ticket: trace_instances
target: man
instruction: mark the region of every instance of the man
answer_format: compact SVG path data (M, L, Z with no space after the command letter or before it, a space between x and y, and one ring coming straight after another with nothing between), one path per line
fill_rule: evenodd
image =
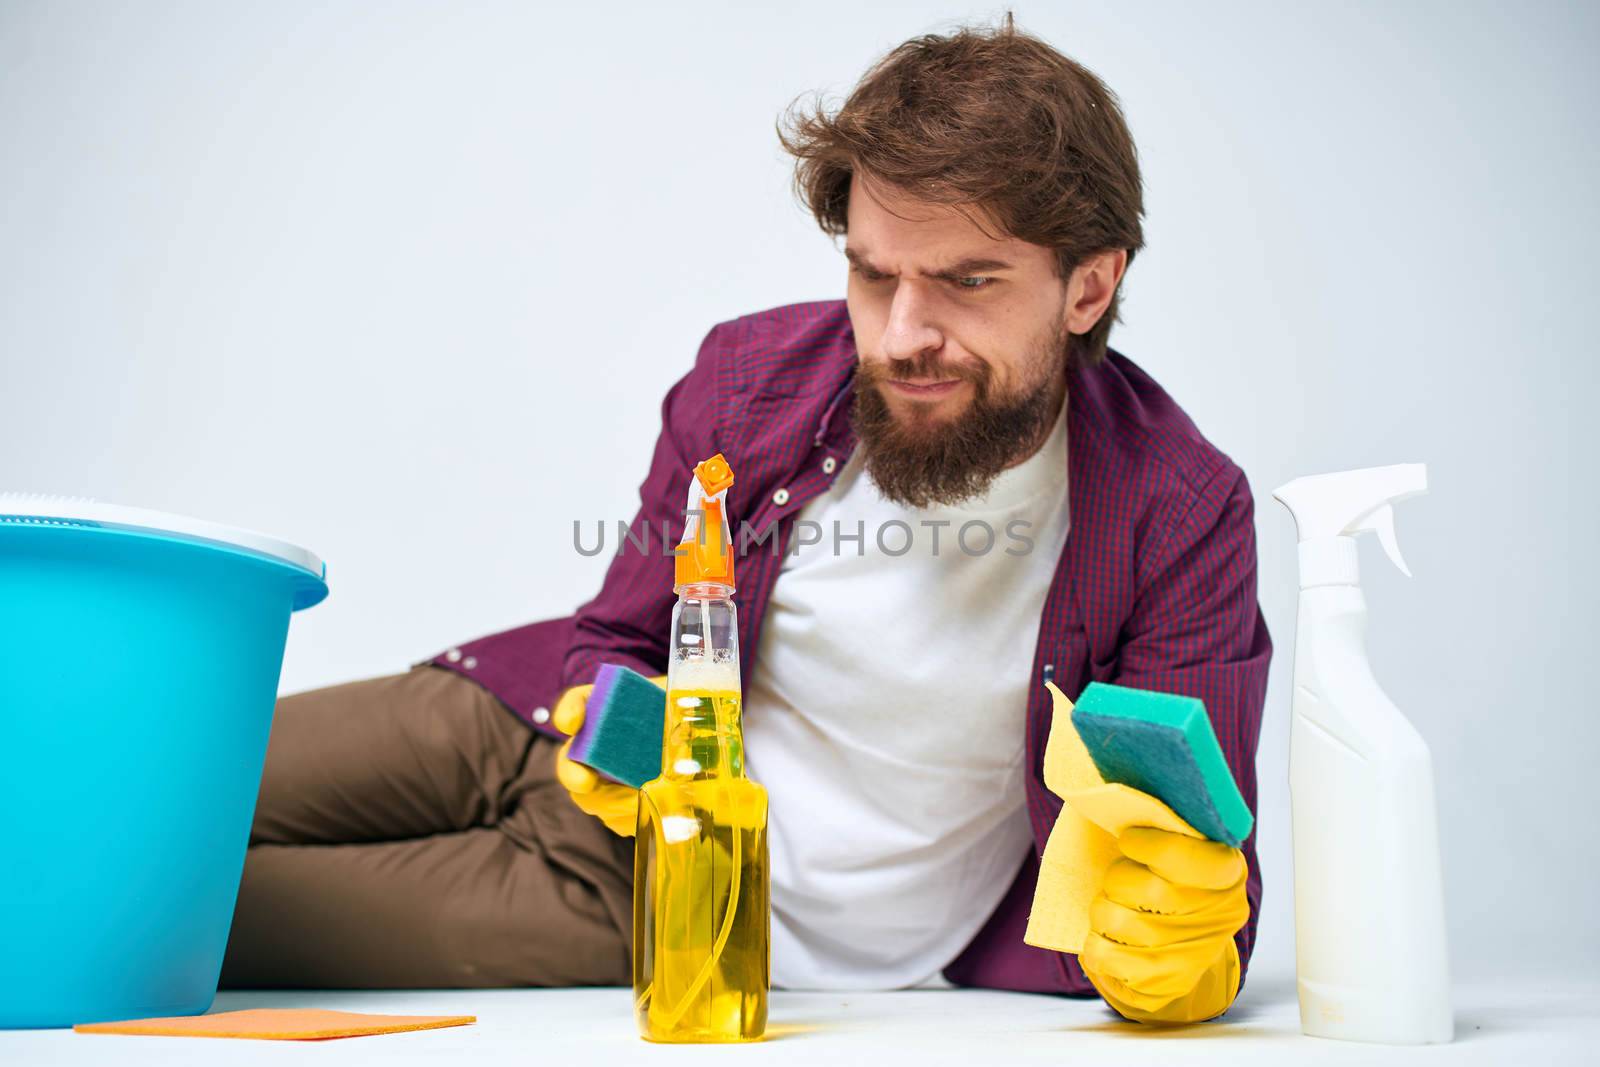
M794 111L779 136L797 160L796 186L826 233L845 236L848 298L776 308L717 325L663 404L663 424L632 529L678 531L692 465L721 451L737 473L728 504L734 529L755 531L738 564L748 770L771 795L773 984L793 988L888 988L942 983L1100 996L1127 1018L1161 1023L1211 1018L1231 1004L1251 950L1260 889L1253 847L1207 851L1158 831L1131 831L1098 899L1081 958L1023 943L1042 847L1061 805L1041 779L1051 679L1072 696L1093 679L1202 697L1245 798L1255 807L1253 763L1271 645L1256 602L1252 502L1246 480L1145 373L1106 346L1123 274L1141 244L1141 185L1132 141L1114 98L1092 74L1010 23L911 40L876 64L837 113ZM399 986L624 983L629 979L634 794L569 761L559 740L580 725L587 686L604 662L664 674L673 560L622 546L598 595L575 614L483 638L398 675L281 700L223 979L229 984Z

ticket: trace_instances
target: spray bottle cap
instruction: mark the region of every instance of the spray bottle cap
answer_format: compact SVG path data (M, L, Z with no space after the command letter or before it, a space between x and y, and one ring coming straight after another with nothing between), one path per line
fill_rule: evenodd
M1354 539L1360 532L1375 532L1387 556L1408 578L1411 573L1401 554L1395 534L1393 504L1426 491L1426 464L1412 463L1300 477L1278 488L1272 495L1289 509L1295 520L1298 534L1301 589L1330 584L1356 584L1359 578Z
M698 463L691 480L686 510L688 514L683 541L678 544L675 560L674 592L681 592L686 585L711 582L732 588L734 584L734 567L731 541L725 519L725 497L735 478L731 468L722 453Z

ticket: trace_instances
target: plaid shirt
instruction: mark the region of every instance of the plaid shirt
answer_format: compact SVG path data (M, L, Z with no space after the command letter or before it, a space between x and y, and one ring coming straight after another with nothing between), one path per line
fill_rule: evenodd
M958 985L1082 995L1095 993L1072 956L1030 947L1022 941L1043 848L1062 802L1043 785L1042 762L1051 716L1047 677L1074 699L1091 680L1184 694L1202 698L1229 764L1252 811L1256 805L1255 757L1272 646L1257 601L1252 495L1242 471L1208 441L1163 390L1131 361L1113 351L1099 367L1074 372L1069 382L1067 462L1071 527L1038 623L1026 728L1027 808L1036 844L1000 905L944 975ZM669 390L662 407L662 427L632 526L635 542L613 559L598 595L570 618L546 620L469 642L430 661L480 682L538 730L557 736L548 712L562 689L591 681L600 663L621 663L650 676L665 674L674 567L662 545L679 537L692 466L722 451L738 477L727 501L731 528L774 536L738 547L737 586L743 678L752 677L764 613L798 510L829 487L856 444L848 415L858 354L844 301L822 301L775 308L719 324L704 339L692 369ZM1237 936L1241 962L1249 963L1262 890L1252 835L1245 845L1251 918Z

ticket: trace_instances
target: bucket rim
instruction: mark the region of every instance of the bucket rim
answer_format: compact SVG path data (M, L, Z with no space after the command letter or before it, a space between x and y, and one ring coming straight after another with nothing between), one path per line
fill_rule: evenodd
M240 550L291 566L326 587L326 563L310 550L267 534L179 514L103 502L87 498L0 491L0 523L104 529L134 533L144 533Z

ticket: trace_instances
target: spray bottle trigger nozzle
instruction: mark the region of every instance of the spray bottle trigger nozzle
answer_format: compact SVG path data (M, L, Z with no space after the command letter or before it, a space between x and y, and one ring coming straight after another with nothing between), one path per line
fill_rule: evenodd
M1391 562L1407 577L1413 577L1401 554L1396 535L1394 523L1394 512L1391 504L1385 503L1368 514L1362 521L1351 528L1350 532L1357 533L1364 531L1374 532Z

